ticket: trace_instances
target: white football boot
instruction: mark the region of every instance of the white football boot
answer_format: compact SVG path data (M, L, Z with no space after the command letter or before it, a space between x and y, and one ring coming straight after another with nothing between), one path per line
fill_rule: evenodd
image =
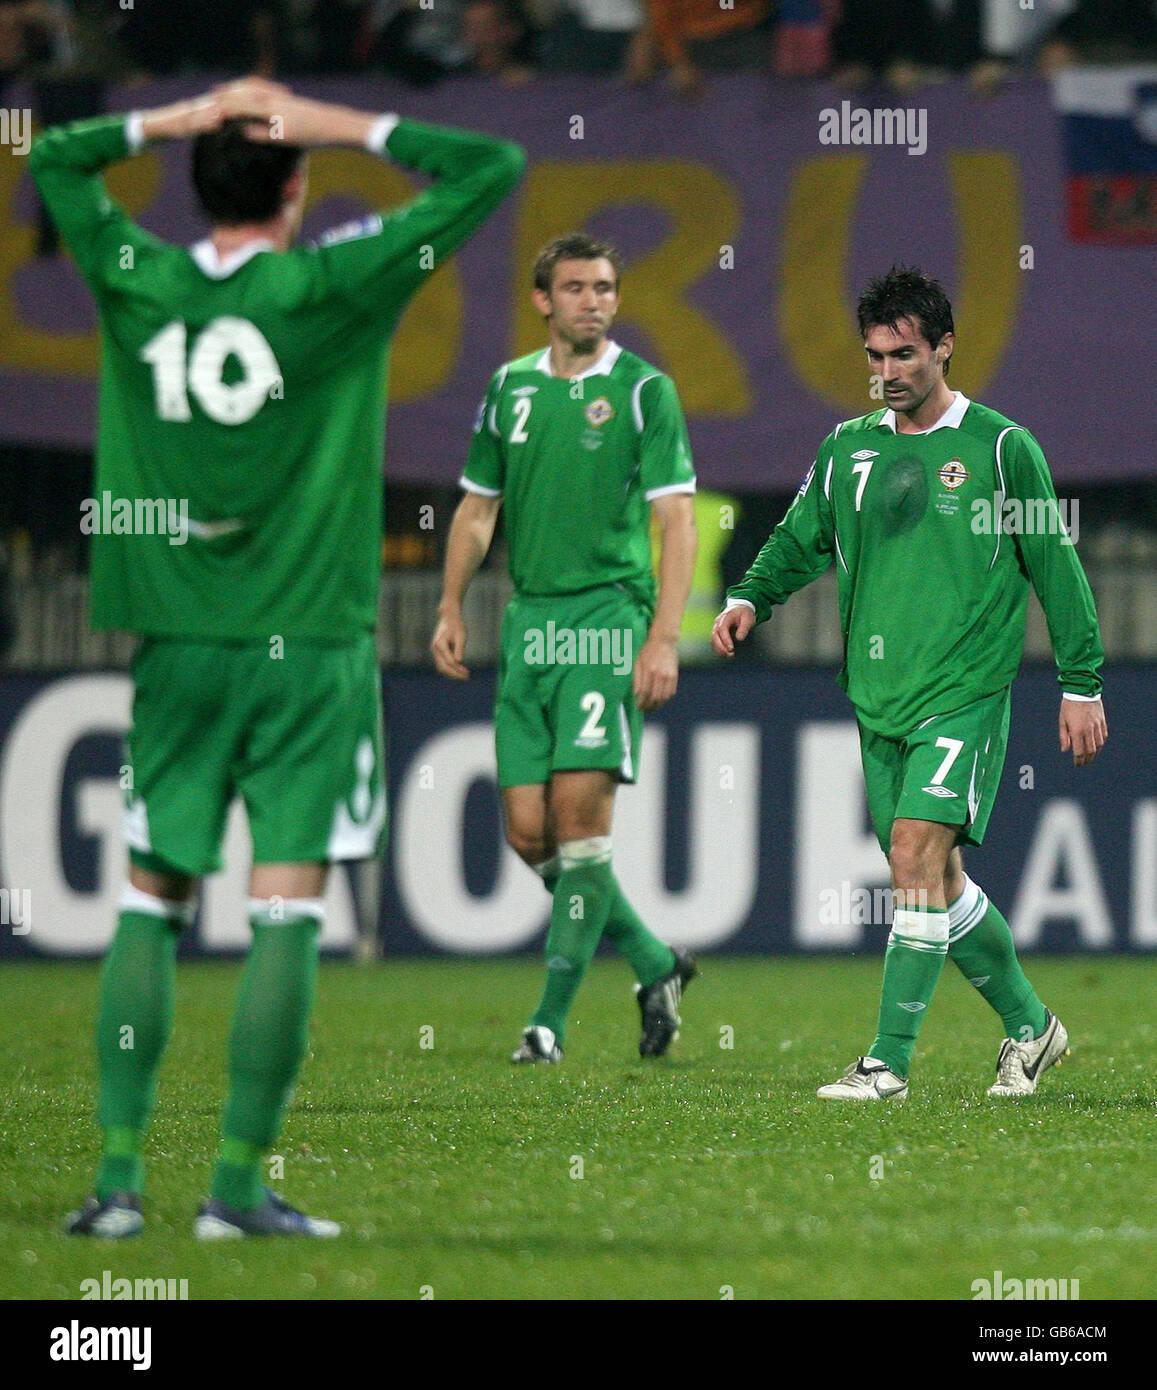
M1058 1018L1046 1009L1046 1029L1040 1038L1027 1043L1006 1037L1001 1044L996 1067L997 1081L987 1091L989 1096L1021 1096L1033 1094L1041 1074L1068 1053L1068 1032Z
M539 1025L524 1028L520 1045L511 1056L512 1063L558 1063L564 1054L555 1039L552 1029Z
M832 1100L904 1100L908 1093L908 1083L893 1072L882 1062L870 1057L859 1057L845 1072L839 1081L820 1087L817 1091L817 1097Z

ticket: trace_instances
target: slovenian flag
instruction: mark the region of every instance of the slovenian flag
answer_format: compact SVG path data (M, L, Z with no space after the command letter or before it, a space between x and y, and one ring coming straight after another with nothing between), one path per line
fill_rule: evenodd
M1061 117L1068 176L1068 219L1072 239L1093 244L1157 244L1157 64L1114 68L1077 68L1061 71L1053 81L1054 103Z

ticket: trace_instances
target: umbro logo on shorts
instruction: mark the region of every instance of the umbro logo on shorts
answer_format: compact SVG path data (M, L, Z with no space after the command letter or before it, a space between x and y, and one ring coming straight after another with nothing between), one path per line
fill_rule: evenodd
M942 798L955 798L959 794L948 788L941 785L930 785L922 788L923 792Z

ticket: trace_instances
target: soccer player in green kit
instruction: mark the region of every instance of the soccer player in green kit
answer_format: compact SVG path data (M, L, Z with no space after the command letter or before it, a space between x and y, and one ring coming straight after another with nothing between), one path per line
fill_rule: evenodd
M571 1007L603 931L636 971L642 1026L640 1056L662 1056L678 1033L681 990L695 973L694 963L653 936L624 897L611 868L611 822L616 784L636 781L643 712L659 707L676 693L678 633L691 582L696 544L693 504L695 478L682 410L671 378L606 337L619 306L620 258L614 248L581 232L550 242L535 262L533 299L548 328L550 346L504 365L493 377L479 411L462 482L465 492L450 529L438 621L431 645L437 669L449 678L467 679L461 599L489 548L503 501L515 594L504 615L495 714L498 773L509 845L541 876L553 899L546 949L547 980L513 1062L559 1062ZM658 590L653 577L649 531L652 513L662 535Z
M1026 429L950 389L945 380L955 342L951 307L939 283L915 269L895 268L870 284L858 307L859 325L872 370L883 383L887 408L839 425L824 441L792 505L716 620L713 643L724 656L779 604L835 563L846 652L839 679L856 709L869 807L877 837L890 861L896 904L886 955L877 1037L840 1080L819 1089L821 1099L904 1099L915 1041L947 954L1002 1018L1005 1031L990 1096L1026 1096L1067 1049L1067 1032L1037 996L1020 967L1006 919L964 872L960 846L982 844L1007 750L1010 686L1020 664L1029 582L1046 614L1061 682L1060 747L1080 766L1091 762L1107 737L1099 671L1103 654L1091 591L1060 517L1051 477L1040 447ZM973 526L995 497L998 522L1005 520L1005 501L1038 504L1007 513L1048 517L1043 533L1006 534L1003 526Z
M125 818L131 868L105 969L98 1015L99 1117L104 1143L94 1194L68 1226L75 1234L128 1237L142 1228L143 1143L161 1057L171 1028L178 932L192 917L197 879L217 869L226 810L235 794L245 801L254 847L249 907L253 936L232 1027L222 1141L209 1195L193 1225L203 1240L269 1234L332 1236L341 1228L300 1214L261 1184L263 1158L274 1143L306 1046L328 865L378 854L386 819L379 680L374 634L379 586L385 398L389 342L404 306L433 269L466 240L516 183L525 162L520 148L491 138L299 98L278 84L248 78L171 106L52 129L39 136L29 156L35 180L100 309L103 342L96 492L120 499L169 499L188 509L183 535L95 535L92 572L93 626L138 632L129 756L132 788ZM432 186L405 205L295 249L307 193L307 147L359 147L433 177ZM195 137L192 175L212 232L190 249L163 243L131 221L106 195L100 170L155 141Z

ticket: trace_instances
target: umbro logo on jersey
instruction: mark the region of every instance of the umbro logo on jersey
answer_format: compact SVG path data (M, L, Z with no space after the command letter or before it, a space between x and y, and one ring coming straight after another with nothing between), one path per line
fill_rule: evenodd
M610 420L614 416L615 412L610 402L604 397L600 397L586 407L585 416L591 426L598 427Z
M955 490L968 480L969 474L960 460L953 460L944 464L938 472L938 476L942 484L950 490Z
M878 451L874 451L869 449L862 449L851 454L851 458L860 461L868 460L878 456Z
M942 798L954 798L959 795L950 789L941 785L930 785L922 788L923 792Z
M926 1003L919 1001L910 1001L906 1002L897 1002L899 1007L911 1013L918 1013L926 1008Z

